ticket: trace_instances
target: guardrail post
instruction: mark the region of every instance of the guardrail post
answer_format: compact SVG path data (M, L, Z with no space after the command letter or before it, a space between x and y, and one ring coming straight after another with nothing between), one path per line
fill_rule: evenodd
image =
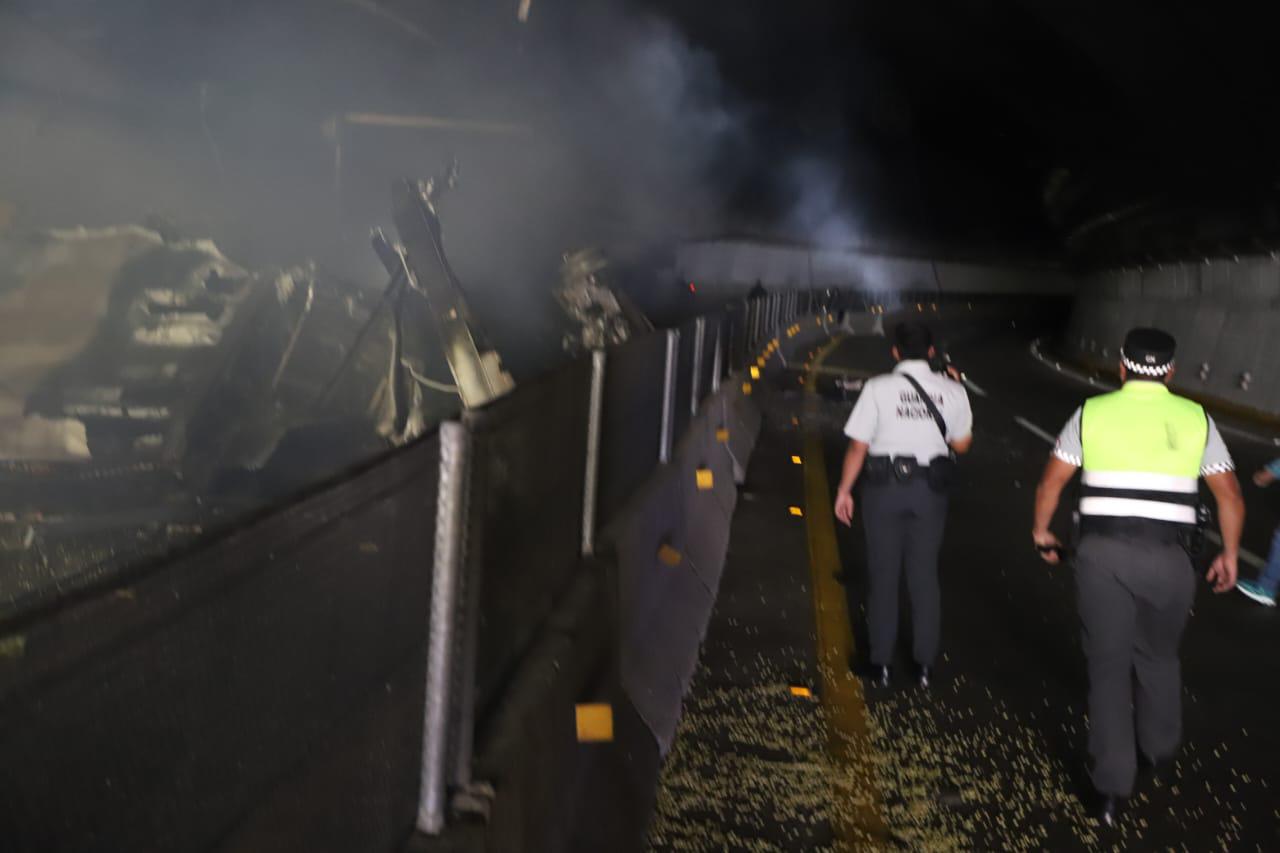
M437 835L444 827L450 768L451 730L455 687L458 680L458 638L465 635L466 601L465 555L470 449L470 437L465 427L457 422L445 421L439 427L440 454L427 661L426 689L418 811L416 823L418 831Z
M690 408L691 414L696 416L701 396L701 375L703 364L703 351L705 344L706 322L705 316L700 316L695 321L692 367Z
M710 393L715 394L720 390L724 361L724 338L725 318L721 316L717 318L713 356Z
M663 402L660 436L659 462L665 464L670 461L672 450L675 406L676 380L680 333L678 329L671 329L666 331L666 357L664 373Z
M603 395L606 361L606 351L602 349L592 350L592 369L590 390L584 484L582 524L582 554L589 557L594 553L594 539L598 481Z

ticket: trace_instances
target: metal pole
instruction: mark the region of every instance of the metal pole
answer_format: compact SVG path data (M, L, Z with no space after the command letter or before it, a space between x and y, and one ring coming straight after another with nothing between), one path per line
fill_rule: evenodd
M718 317L716 327L710 394L718 393L721 384L724 361L724 317Z
M705 344L705 334L706 320L705 316L700 316L695 321L695 329L693 351L690 403L690 409L692 416L697 414L701 393L701 374L703 363L703 351Z
M665 464L670 461L673 443L673 422L675 406L676 378L680 332L676 329L667 330L665 371L664 372L663 405L660 435L659 462Z
M584 481L582 528L582 555L593 556L596 511L604 379L605 379L606 351L602 349L592 351L592 368L589 403L586 460Z
M439 427L440 455L427 662L426 691L418 810L416 825L420 832L438 834L444 828L447 787L449 740L448 734L453 683L453 668L462 575L465 569L465 535L470 447L467 429L461 423L445 421Z

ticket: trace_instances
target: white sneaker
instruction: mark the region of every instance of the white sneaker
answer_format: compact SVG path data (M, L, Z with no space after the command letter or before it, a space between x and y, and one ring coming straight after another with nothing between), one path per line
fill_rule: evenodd
M1240 580L1236 586L1237 590L1252 600L1265 606L1272 607L1276 607L1276 599L1275 594L1271 592L1261 585L1254 581Z

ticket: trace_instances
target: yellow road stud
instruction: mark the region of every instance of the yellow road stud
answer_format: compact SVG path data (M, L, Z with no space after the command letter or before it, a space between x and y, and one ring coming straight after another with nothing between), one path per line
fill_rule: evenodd
M750 382L744 382L741 389L743 394L746 396L750 395L752 391L752 387Z
M792 455L791 460L794 465L802 465L802 458L798 455Z
M803 698L812 698L812 692L808 687L796 685L792 685L789 689L792 696Z
M575 705L577 741L581 743L611 742L613 738L613 718L611 705L603 703L588 703Z
M797 506L790 506L789 511L790 515L797 517L803 517L803 511L801 507Z
M728 444L730 435L728 429L724 428L720 428L716 430L715 435L716 441L723 444Z
M761 374L759 366L752 365L750 368L750 374L753 379L758 380Z
M663 543L658 550L658 559L665 565L669 567L674 567L679 565L682 560L682 556L681 552L669 544Z
M713 471L708 468L700 468L696 470L695 478L698 490L703 491L714 489L714 480Z

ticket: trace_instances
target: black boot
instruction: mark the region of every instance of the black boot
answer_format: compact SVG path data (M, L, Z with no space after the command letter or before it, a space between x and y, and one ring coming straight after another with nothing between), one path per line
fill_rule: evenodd
M1122 798L1106 794L1098 793L1090 811L1092 816L1096 821L1109 828L1114 827L1119 822L1119 813L1122 802Z
M1162 786L1168 784L1173 775L1174 762L1172 757L1153 759L1139 751L1138 756L1138 776L1141 781L1150 781Z
M891 678L891 674L890 667L886 665L872 665L868 672L868 681L871 687L886 688L890 686Z

